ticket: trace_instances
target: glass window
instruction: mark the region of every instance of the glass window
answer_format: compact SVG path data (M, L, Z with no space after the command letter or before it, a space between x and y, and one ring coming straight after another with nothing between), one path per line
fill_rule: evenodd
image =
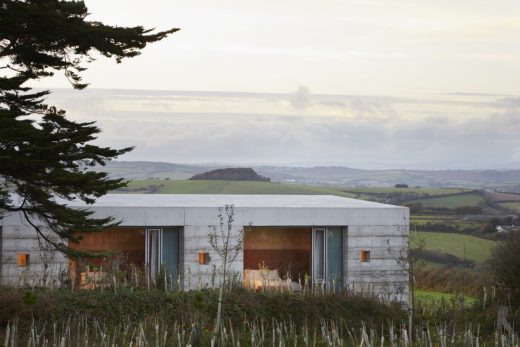
M340 288L342 280L342 264L343 256L342 258L343 248L343 231L341 227L327 227L327 280L330 286L334 285L338 289Z
M313 267L314 273L314 280L318 282L324 281L325 279L325 229L315 229L314 248L314 269Z

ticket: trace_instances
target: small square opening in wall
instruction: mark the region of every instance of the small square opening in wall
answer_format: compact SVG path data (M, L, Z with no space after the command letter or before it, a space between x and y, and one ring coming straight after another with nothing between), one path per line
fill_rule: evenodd
M361 250L360 253L360 261L363 262L370 262L370 251L365 250Z
M29 266L29 254L27 253L19 253L17 258L18 267L25 267Z
M199 264L201 265L205 265L209 264L209 254L210 253L201 251L198 255Z

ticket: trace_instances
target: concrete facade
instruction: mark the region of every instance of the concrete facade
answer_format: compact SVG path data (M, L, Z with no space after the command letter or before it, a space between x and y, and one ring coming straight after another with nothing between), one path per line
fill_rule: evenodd
M94 211L96 217L113 216L121 220L121 226L146 227L182 227L181 260L185 289L210 284L212 270L218 258L208 242L209 225L218 225L217 208L233 204L235 214L232 237L236 238L239 230L247 226L286 227L328 227L339 226L344 228L343 239L343 287L358 291L369 291L386 299L405 302L408 294L408 276L395 259L395 254L407 247L409 217L408 208L333 196L279 195L174 195L114 194L104 196L88 208ZM1 265L0 284L16 284L25 276L37 282L47 264L47 282L62 275L67 268L67 260L61 254L54 254L51 260L44 261L34 232L19 214L9 214L0 221L1 228L0 249ZM18 253L30 253L30 266L24 269L17 266ZM243 255L239 253L230 270L238 274L243 274ZM207 266L199 264L198 255L201 251L209 252L211 261ZM370 251L370 259L366 262L360 261L360 251ZM86 208L82 203L66 202L73 207Z

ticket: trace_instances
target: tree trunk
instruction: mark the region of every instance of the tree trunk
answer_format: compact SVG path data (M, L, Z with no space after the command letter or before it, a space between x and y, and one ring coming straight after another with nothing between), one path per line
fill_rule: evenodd
M222 282L221 282L219 290L218 305L217 316L214 331L214 336L217 336L219 332L221 320L222 308L223 293L226 279L226 261L224 261Z
M223 285L221 285L219 289L218 306L216 322L214 332L215 336L218 332L220 327L221 317L222 306L223 292Z
M409 277L409 300L408 305L409 303L408 312L408 320L409 320L408 324L409 324L408 328L409 342L410 346L412 345L413 337L414 312L415 308L415 292L414 279L412 274L410 274Z

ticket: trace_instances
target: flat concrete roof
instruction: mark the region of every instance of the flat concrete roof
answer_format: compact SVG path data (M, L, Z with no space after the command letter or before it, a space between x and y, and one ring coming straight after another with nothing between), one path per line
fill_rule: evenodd
M179 207L183 208L196 207L222 207L227 204L240 208L354 208L406 208L400 206L390 205L361 200L329 195L235 195L213 194L108 194L97 199L96 203L92 205L87 205L80 201L66 202L69 206L119 207Z

